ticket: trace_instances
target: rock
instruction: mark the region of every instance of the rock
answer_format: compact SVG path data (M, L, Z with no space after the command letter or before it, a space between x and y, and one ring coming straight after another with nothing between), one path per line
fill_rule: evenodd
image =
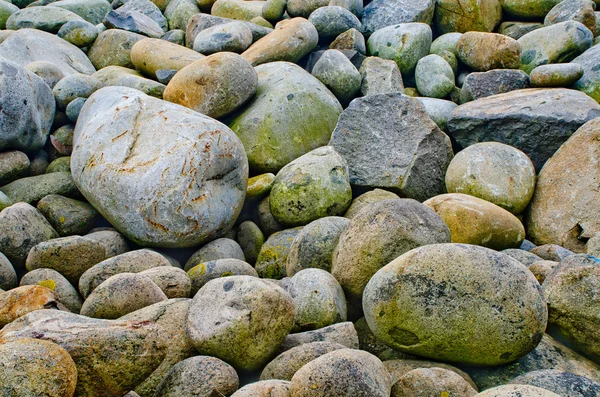
M570 256L574 254L573 252L569 250L555 244L545 244L534 248L529 251L535 254L545 260L559 261L559 262Z
M37 204L37 208L44 216L60 236L77 235L81 235L87 233L98 219L99 215L97 211L89 204L81 201L54 194L50 194L41 199Z
M343 104L348 104L356 95L360 89L362 80L359 72L351 62L341 51L335 50L326 50L315 64L312 70L311 74L321 81L337 98Z
M302 229L302 227L283 230L272 234L262 246L256 261L255 268L259 276L262 278L281 279L287 276L286 271L287 260L293 241Z
M179 106L166 103L127 88L106 88L98 91L88 99L79 118L75 132L75 144L72 156L72 172L79 189L101 214L131 240L146 245L178 247L197 245L210 239L232 226L242 206L247 176L247 165L242 146L227 127L215 121ZM159 197L167 193L166 201L148 203L141 197ZM206 156L224 156L221 160L199 166ZM177 124L177 139L164 133ZM144 116L162 111L161 121ZM153 175L144 183L137 183L141 175ZM207 152L195 152L198 145L206 146ZM110 184L112 193L108 195L103 183ZM203 218L210 207L210 222ZM197 179L198 171L202 172L202 186ZM124 207L121 197L127 197L128 207ZM95 158L104 149L104 157ZM195 181L191 188L186 188L191 180ZM139 201L132 201L131 197L140 197ZM203 227L199 228L199 220L203 221ZM185 125L179 120L185 116ZM150 150L151 146L155 150L154 156ZM173 188L163 178L171 181Z
M0 4L0 29L6 29L6 23L8 19L9 19L11 15L19 11L19 8L11 3L7 2L5 2Z
M449 133L456 141L459 148L464 148L478 142L495 141L510 145L524 152L532 161L538 171L544 164L575 130L588 121L600 115L600 106L589 98L573 90L561 89L528 89L501 94L467 103L456 108L448 124Z
M365 7L362 20L365 32L372 33L385 27L402 23L421 22L427 24L431 24L435 7L435 1L431 0L420 0L416 1L398 0L374 0Z
M597 101L600 100L600 74L595 67L598 63L600 47L592 46L592 47L571 61L574 64L579 64L583 69L583 75L573 86L573 88L583 91Z
M524 385L505 385L490 389L476 395L478 396L485 397L559 397L559 395L544 389L532 386Z
M278 352L279 354L298 346L315 342L327 342L340 344L352 349L358 349L359 346L358 337L356 330L351 322L343 322L315 330L291 334L286 337L284 341L279 347Z
M399 199L400 197L394 193L385 190L379 189L374 189L363 194L355 198L350 206L344 215L345 218L353 219L361 210L370 204L373 203L385 200L395 199Z
M528 73L538 66L550 63L555 63L568 62L591 47L593 36L592 32L579 22L575 21L567 21L537 29L524 35L518 41L521 48L521 69ZM546 37L553 37L553 40L547 41Z
M340 283L349 299L360 300L365 287L373 275L381 268L400 255L422 245L450 242L450 234L447 227L439 216L432 210L414 200L408 199L395 199L373 203L363 209L353 218L345 231L340 235L338 244L333 255L331 273Z
M161 382L155 394L166 397L195 396L226 395L230 395L236 391L239 383L238 376L234 368L217 358L205 356L197 356L183 360L172 367Z
M241 260L233 258L229 258L227 259L220 259L208 261L200 263L188 271L188 275L191 281L191 296L194 296L208 281L218 278L236 275L245 275L259 278L256 270L249 264Z
M465 1L447 0L436 0L436 5L434 17L434 23L437 30L441 34L453 32L458 32L462 33L472 31L491 32L500 23L502 15L501 4L507 0L469 0Z
M432 42L432 32L430 27L423 23L404 23L386 27L378 30L371 35L367 42L367 50L370 55L377 56L386 59L392 60L396 62L403 76L411 76L414 71L419 60L429 54L429 50Z
M60 80L65 77L65 76L59 67L55 64L51 62L43 61L36 61L25 65L25 69L29 70L37 75L42 78L47 85L52 89L56 84Z
M64 24L58 31L57 36L74 45L81 48L93 44L98 35L98 29L92 24L86 21L73 20Z
M329 6L321 7L311 13L308 19L308 21L314 25L318 33L320 39L332 39L349 29L356 29L360 31L362 30L362 25L359 19L353 14L345 8L331 5Z
M92 231L84 237L95 240L99 242L105 247L106 255L107 259L124 253L129 251L129 245L127 241L120 233L115 230L102 230L98 231Z
M512 91L530 88L530 78L526 73L520 70L502 69L497 69L486 72L479 72L469 73L462 86L460 97L460 102L464 103L493 95L505 93Z
M310 362L297 371L291 380L290 397L301 397L310 395L317 396L334 396L350 395L358 397L368 396L383 397L390 395L391 384L388 373L379 359L367 352L349 349L339 349L321 356Z
M415 74L415 81L420 94L428 97L441 99L447 97L454 88L454 74L449 64L441 57L435 54L431 54L420 59L416 65Z
M89 59L98 70L102 69L108 66L121 66L129 68L134 68L131 58L131 50L135 43L146 38L144 36L136 33L118 29L109 29L100 33L94 43L88 51L88 55Z
M452 112L457 106L454 102L448 100L422 97L418 97L414 99L419 100L422 104L427 114L438 126L441 130L446 130L447 124L451 116Z
M200 60L196 61L181 69L170 81L164 93L165 100L182 105L213 118L217 118L233 112L255 94L258 84L258 75L252 66L242 57L233 53L217 53Z
M238 228L238 235L237 239L246 259L249 264L253 264L255 263L260 252L261 248L265 241L264 235L258 226L253 221L245 221L240 224Z
M0 252L0 288L5 290L9 290L18 286L18 281L16 272L12 265L5 255Z
M43 396L60 397L73 397L77 380L77 370L72 358L65 350L56 344L48 341L30 338L22 338L17 340L0 343L0 391L3 395L12 396L24 396L39 397Z
M54 294L52 290L43 286L35 285L26 285L14 288L0 295L0 328L31 312L46 309L57 309L57 302Z
M338 243L340 235L348 226L350 222L346 218L338 217L324 217L310 223L302 229L292 241L287 258L286 267L286 276L291 277L302 270L312 268L321 269L327 271L331 270L332 255Z
M209 281L195 296L191 305L187 321L187 332L199 353L214 356L222 359L240 370L255 370L264 365L282 342L291 329L294 321L295 307L292 298L282 289L272 284L250 276L232 276Z
M91 74L95 71L94 67L83 52L75 46L49 33L34 29L20 29L0 44L0 58L9 59L20 66L24 66L32 62L39 61L47 61L56 65L65 75L75 73ZM52 51L47 51L48 48L52 48Z
M297 62L311 51L317 46L319 34L313 24L302 18L293 18L278 23L272 32L252 44L247 50L242 53L243 57L254 66L266 63L280 61Z
M395 61L383 59L378 57L367 57L363 62L360 68L360 72L362 80L361 88L361 92L364 96L376 94L380 94L398 92L403 93L404 89L402 77L399 68Z
M29 314L7 326L0 332L0 336L9 341L19 338L29 338L33 337L55 343L67 351L72 358L77 368L77 383L74 395L85 397L102 396L113 397L122 396L143 381L164 360L166 348L159 336L160 328L152 322L99 320L60 311L38 311Z
M244 254L239 244L234 240L226 238L219 238L208 243L193 254L188 260L185 265L184 270L187 271L200 264L205 262L223 259L234 258L245 262Z
M65 9L54 7L32 7L25 8L14 13L6 20L6 28L12 30L16 30L24 28L30 28L45 31L51 33L56 34L65 23L76 20L83 21L83 18L72 12Z
M158 23L151 18L136 10L126 9L122 7L108 13L103 21L107 28L123 30L147 36L153 38L160 38L165 32Z
M29 272L24 275L20 282L20 286L29 285L39 285L47 288L53 291L55 299L65 306L70 311L74 313L79 313L83 301L77 291L73 286L66 278L56 271L48 268L41 268Z
M289 391L291 383L289 381L277 380L267 380L249 384L241 388L230 397L290 397Z
M354 50L362 54L366 54L366 44L365 39L362 33L357 29L351 28L337 36L333 42L329 45L329 49L346 50Z
M543 260L540 260L535 262L528 266L529 270L533 273L540 284L542 286L546 279L556 269L560 266L559 262Z
M44 197L50 194L57 194L72 197L81 197L69 172L52 172L52 173L22 178L3 186L0 190L15 202L25 202L31 204L40 200Z
M562 1L552 8L544 18L544 25L548 26L558 23L572 20L580 22L590 30L595 37L596 35L596 21L594 11L596 7L594 2L583 0L577 0L566 2Z
M210 14L220 17L224 17L239 20L249 21L257 17L262 17L263 12L262 11L266 4L257 2L257 1L248 2L237 0L216 0L210 10Z
M139 273L141 275L146 276L161 289L168 299L185 298L189 298L191 289L191 281L186 272L178 267L172 266L163 266L145 270Z
M519 43L514 39L500 34L479 32L467 32L461 36L457 43L457 57L465 64L476 71L488 71L494 69L518 69L520 65L521 55L521 51Z
M71 173L70 172L70 156L65 156L67 157L62 157L58 158L48 165L47 170L46 168L46 173L63 172Z
M534 263L543 260L542 258L530 252L526 251L522 249L506 249L501 251L503 253L510 256L523 264L528 267Z
M0 127L0 150L4 151L12 149L16 149L30 152L40 150L46 141L54 118L55 108L54 98L49 88L40 77L13 62L5 60L0 60L0 103L3 115ZM8 59L18 58L16 54ZM2 51L3 42L0 46L0 55Z
M363 306L366 320L376 337L389 346L400 351L437 360L474 365L497 365L511 362L525 355L535 348L541 339L547 323L547 313L540 287L532 273L522 264L506 255L481 247L459 244L435 244L415 249L399 257L376 273L366 287L363 298ZM461 302L460 307L453 304L458 298ZM399 310L398 302L402 302L402 310ZM473 325L465 327L466 322Z
M403 377L414 370L423 369L441 369L445 372L439 376L447 375L447 371L453 372L461 377L463 381L473 389L477 391L477 386L473 381L468 374L453 366L447 364L430 361L407 359L394 359L383 361L383 363L391 377L392 383L394 385ZM394 395L394 391L401 388L392 386L392 395ZM417 373L414 375L429 375L421 373ZM455 377L450 375L449 377L456 379Z
M112 2L113 8L119 11L135 11L140 13L153 20L165 34L168 30L168 22L159 7L149 0L117 0Z
M16 203L0 211L0 250L12 264L17 272L20 273L24 270L25 264L25 260L31 248L42 242L58 237L58 234L52 227L40 212L30 205L25 203Z
M50 7L59 7L73 12L94 25L100 24L106 15L112 9L109 3L105 0L58 0L47 5Z
M348 162L351 184L355 186L370 187L378 187L392 190L406 197L423 200L445 191L443 180L446 168L452 157L452 151L449 139L425 113L420 101L398 93L373 95L357 99L350 104L342 114L332 135L330 143Z
M179 71L184 67L196 61L204 58L202 55L184 47L161 39L146 38L135 42L131 47L130 56L131 62L137 70L152 78L156 78L158 71L165 69Z
M524 35L532 31L540 28L544 26L542 23L534 22L522 22L502 22L498 27L498 33L511 37L516 40L520 38Z
M214 26L201 31L195 37L193 45L194 51L207 55L225 51L240 53L246 50L252 43L252 32L248 26L242 22L232 22Z
M455 156L448 167L446 174L446 186L449 193L462 193L481 198L499 206L514 214L519 214L524 211L533 195L536 181L536 172L531 160L522 152L510 146L494 142L487 142L472 145L461 151Z
M0 153L0 186L7 184L15 180L23 177L27 175L29 171L30 161L25 153L18 151L8 151Z
M524 374L512 380L511 384L520 384L534 386L551 391L559 395L566 397L577 397L596 396L600 395L600 384L588 378L570 373L556 370L539 370Z
M102 87L116 86L133 88L151 96L161 99L166 88L166 86L153 80L142 77L142 75L134 70L119 66L108 66L93 74L101 83Z
M290 381L296 372L305 365L317 358L333 351L348 348L345 346L337 343L327 342L313 342L297 346L280 354L268 364L263 370L260 376L261 381L276 379Z
M567 140L547 163L543 170L539 174L537 187L526 218L527 230L535 244L556 244L575 252L584 252L586 241L596 232L600 230L600 225L596 210L591 204L595 199L596 194L594 181L598 178L595 165L597 160L596 152L600 121L596 120L587 123L578 130Z
M83 74L73 74L66 76L57 83L53 89L52 92L56 100L57 105L60 110L64 110L70 102L79 97L87 98L100 87L100 82L95 77Z
M258 75L258 87L256 95L245 107L242 111L235 115L229 125L244 144L251 170L255 172L276 172L293 160L314 149L327 144L341 112L342 108L333 94L320 82L298 66L287 62L271 62L256 68Z
M171 0L169 3L164 12L164 16L167 18L170 29L178 29L185 30L188 22L192 16L200 12L196 2L189 0Z
M240 22L250 29L252 33L252 41L256 41L265 36L272 31L272 29L261 26L251 22L243 21L238 21L233 19L218 17L213 15L200 13L201 14L196 14L191 17L187 25L185 41L188 48L192 48L196 37L203 30L219 25L236 22Z
M568 64L541 65L532 70L530 74L531 82L534 87L569 87L579 80L583 75L583 69L580 64L573 63Z
M403 376L393 385L391 396L417 396L429 393L432 395L439 395L448 394L464 396L474 396L478 393L471 385L459 375L453 371L441 368L419 368L410 371Z

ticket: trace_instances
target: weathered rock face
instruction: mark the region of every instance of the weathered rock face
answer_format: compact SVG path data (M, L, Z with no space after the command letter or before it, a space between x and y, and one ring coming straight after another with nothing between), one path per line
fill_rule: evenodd
M234 116L229 126L238 136L245 147L251 169L258 172L276 172L291 161L312 150L327 144L342 109L337 99L322 83L298 66L287 62L273 62L255 67L258 74L258 88L255 96L240 113Z
M557 244L575 252L585 252L586 241L600 230L600 213L596 204L600 197L596 189L600 174L597 164L600 151L600 120L596 119L585 124L563 144L542 170L539 175L537 185L526 219L528 233L536 244Z
M547 310L540 287L532 273L523 265L509 256L481 247L459 244L435 244L414 249L399 257L376 273L366 287L363 298L365 317L373 333L383 342L397 350L439 360L474 365L497 365L507 363L524 356L536 347L542 337L548 318Z
M8 341L20 338L33 338L46 340L57 344L68 352L77 366L77 381L75 395L86 397L119 397L138 386L165 358L166 346L159 336L160 327L150 322L98 320L60 311L40 310L25 316L5 327L0 333L0 337Z
M88 99L80 115L74 135L74 147L71 159L73 176L77 186L95 208L120 231L130 239L142 245L181 247L200 244L215 237L233 225L242 207L246 187L248 171L247 160L241 143L227 127L214 120L177 105L167 103L145 95L136 90L120 87L109 87L98 91Z
M478 142L493 141L504 143L513 146L527 154L538 171L544 164L565 141L584 123L600 115L600 106L589 97L573 90L563 89L525 89L484 98L461 105L454 110L448 124L448 131L461 149Z
M54 117L56 107L54 97L51 90L40 77L13 62L2 59L0 63L0 104L2 111L0 118L0 150L16 149L26 151L36 151L42 148L48 138Z
M384 188L421 201L441 193L445 193L444 174L453 154L449 139L426 114L422 104L417 100L398 93L372 95L354 100L342 114L332 135L330 144L347 160L350 174L350 183L355 186Z

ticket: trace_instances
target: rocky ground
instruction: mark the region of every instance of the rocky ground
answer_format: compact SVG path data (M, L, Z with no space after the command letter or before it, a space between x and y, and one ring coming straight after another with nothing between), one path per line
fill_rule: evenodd
M0 0L0 217L0 397L473 397L600 397L600 44L600 11L588 0L116 0Z

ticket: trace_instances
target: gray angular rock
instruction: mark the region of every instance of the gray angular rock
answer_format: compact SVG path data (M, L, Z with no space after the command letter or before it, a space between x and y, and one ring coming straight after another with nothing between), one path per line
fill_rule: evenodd
M376 94L390 93L397 92L404 93L404 87L401 73L396 62L376 57L367 57L363 62L359 70L362 79L361 92L364 96Z
M359 345L358 335L353 323L349 322L342 322L316 330L291 334L287 336L279 347L278 354L282 353L295 347L314 342L327 342L340 344L351 349L358 349Z
M477 72L469 73L462 86L460 94L460 100L461 104L474 100L494 95L522 89L530 88L530 79L527 73L520 70L504 69L497 69L484 72Z
M498 33L511 37L517 40L526 34L532 31L540 28L544 26L543 23L535 22L514 22L502 22L498 27Z
M544 25L547 26L562 22L573 20L580 22L590 30L595 37L596 35L596 19L594 13L596 6L595 2L584 0L576 0L574 1L562 1L552 8L544 18Z
M156 21L142 13L135 10L128 10L121 8L108 12L103 22L109 29L119 29L124 30L154 38L160 38L165 32Z

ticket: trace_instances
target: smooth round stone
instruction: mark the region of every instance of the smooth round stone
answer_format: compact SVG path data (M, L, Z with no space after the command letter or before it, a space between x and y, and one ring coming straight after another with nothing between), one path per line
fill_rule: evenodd
M458 243L472 244L499 250L519 247L525 236L525 230L520 220L510 212L494 204L470 195L459 193L452 193L436 196L422 203L435 211L444 221L450 230L451 242Z
M420 101L423 105L428 116L437 124L440 129L445 130L452 113L452 112L457 106L454 102L447 100L432 98L419 97L415 99Z
M337 36L333 42L329 45L329 49L346 50L354 50L362 54L366 54L366 44L365 39L362 33L357 29L351 28Z
M230 396L233 397L290 397L289 389L291 384L289 381L277 380L267 380L263 381L252 383L241 388Z
M519 44L515 39L501 34L480 32L468 32L463 34L457 42L456 54L460 61L474 70L483 72L495 69L518 69L521 62L521 49Z
M359 341L357 332L352 322L343 322L319 329L315 330L291 334L287 336L277 351L281 353L295 347L309 343L316 342L328 342L341 344L351 349L359 349Z
M355 217L359 212L369 204L380 201L392 199L397 199L401 198L396 194L382 189L375 189L362 194L354 199L344 215L345 218L351 219Z
M134 67L131 58L131 50L135 43L146 38L146 36L132 32L119 29L108 29L100 33L89 49L87 54L89 59L96 69L100 70L108 66L121 66L130 68Z
M16 272L12 265L6 256L0 252L0 288L5 290L9 290L18 286L18 281Z
M57 34L57 36L78 47L86 47L92 44L96 39L98 35L98 29L92 24L86 21L73 20L66 23L61 27Z
M273 62L255 67L259 77L257 94L251 101L228 125L238 135L246 150L250 167L253 172L276 172L292 161L314 149L328 144L332 132L342 111L342 107L336 98L320 81L298 66L287 62Z
M67 351L58 345L49 341L30 338L23 338L0 343L0 393L7 396L48 397L72 397L77 383L77 369L73 360Z
M410 76L414 71L419 60L428 55L432 42L432 33L431 29L427 24L421 23L404 23L386 27L378 30L371 35L367 42L367 48L369 55L377 56L386 59L393 60L397 63L400 70L403 75Z
M462 33L472 31L492 32L502 19L502 11L501 4L506 0L470 0L466 1L444 0L436 0L436 11L434 15L434 25L437 31L441 34L453 32L457 32Z
M26 64L24 68L41 77L44 82L52 89L65 75L62 71L59 66L58 66L52 62L44 61L37 61Z
M530 76L531 84L536 87L569 87L577 81L583 76L583 70L580 64L573 63L541 65L531 71Z
M430 49L430 53L433 54L441 55L441 52L448 51L457 56L457 44L459 40L462 36L462 33L454 32L443 34L436 38L432 43Z
M65 156L67 157L61 157L51 162L48 166L46 170L46 173L60 172L65 172L70 173L70 156Z
M100 86L100 82L92 76L81 74L71 74L60 80L55 86L52 91L59 109L65 109L68 104L76 98L80 97L87 98L95 92Z
M440 55L431 54L420 59L416 65L415 74L416 85L420 94L428 97L441 99L447 97L455 87L454 74L451 66Z
M540 260L535 262L528 266L529 269L534 275L540 284L541 286L545 282L546 278L551 274L560 266L560 263L555 261Z
M190 49L178 44L170 42L165 39L160 39L146 38L135 42L131 48L130 56L131 62L138 71L150 77L155 78L160 70L168 70L179 71L184 67L196 61L204 58L204 56Z
M462 193L481 198L497 205L515 214L519 214L524 211L533 196L536 180L536 172L531 160L521 151L511 146L494 142L485 142L472 145L457 153L450 163L446 172L446 186L449 193Z
M341 234L348 226L350 222L348 219L340 217L323 217L308 224L300 231L294 239L290 247L286 265L286 273L288 277L292 277L299 272L305 269L314 268L324 270L328 272L331 270L332 256Z
M322 328L332 324L346 321L347 315L347 310L346 301L343 290L335 278L329 273L320 269L304 269L297 273L292 277L286 289L290 294L294 300L296 307L296 312L295 323L293 331L297 332Z
M361 93L365 96L374 94L378 94L398 92L403 93L404 89L402 78L399 67L395 61L383 59L378 57L367 57L362 63L359 69L362 78Z
M286 266L287 260L293 241L302 229L302 227L297 227L280 231L272 234L262 246L257 259L255 267L260 277L262 278L281 279L287 276L286 271Z
M124 253L129 251L129 244L125 238L122 234L115 230L100 230L96 231L92 230L90 233L85 235L85 237L95 240L99 242L105 247L106 255L107 259Z
M535 262L543 260L542 258L528 251L520 249L506 249L501 251L501 252L510 256L517 260L526 266L529 266Z
M205 356L198 356L189 358L178 363L171 368L157 388L156 395L163 397L175 397L224 395L227 396L232 394L238 389L239 381L238 376L234 368L217 358Z
M94 93L86 102L79 117L74 134L74 147L71 160L72 175L79 190L107 220L129 239L143 246L168 247L188 247L205 243L231 227L242 209L248 174L247 160L242 144L224 124L186 108L148 96L136 90L124 87L106 87ZM97 157L101 151L104 157Z
M307 364L297 371L291 380L290 397L320 396L318 397L341 396L370 397L386 397L390 395L391 383L387 372L381 361L369 353L360 350L346 349L341 349L323 355Z
M394 384L405 375L416 369L422 369L437 368L451 371L458 375L474 389L477 390L477 386L467 373L451 365L432 361L428 361L420 359L393 359L383 361L384 365L390 374L393 384ZM394 391L394 386L392 389L392 396ZM365 320L365 325L367 325Z
M48 194L58 194L73 197L80 197L80 193L75 186L73 179L69 172L51 172L19 179L10 183L0 188L2 192L15 202L19 202L34 203L40 200Z
M595 397L600 396L600 383L594 381L586 377L573 374L569 372L556 370L540 370L533 371L517 377L509 382L512 384L530 385L551 391L563 397Z
M471 365L498 365L511 362L525 355L535 348L541 339L547 324L548 315L539 284L531 272L519 262L508 256L483 247L460 244L434 244L412 250L394 260L374 275L365 289L363 300L363 307L367 323L377 338L389 346L400 351L433 359ZM458 307L455 303L457 298L462 302Z
M508 22L503 22L498 26L497 31L499 33L513 38L517 40L524 35L536 29L538 29L544 26L542 23L536 22L523 22L517 21L515 22L512 21Z
M543 244L531 249L530 252L535 254L545 260L549 260L562 262L564 260L568 257L574 255L574 252L567 249L556 244Z
M253 264L256 262L258 255L265 240L264 234L254 222L250 221L245 221L240 224L238 228L238 233L237 240L248 263Z
M56 298L52 290L46 287L38 285L26 285L14 288L0 295L0 327L3 327L24 316L31 312L48 309L57 309L57 303Z
M277 222L272 214L270 209L269 198L267 195L259 204L257 210L259 221L259 225L262 231L267 238L272 234L276 232L282 231L285 227Z
M502 10L514 17L530 18L542 18L556 5L563 0L502 0Z
M338 343L326 342L313 342L303 344L290 349L280 354L265 366L260 376L261 381L272 379L276 379L290 381L296 372L305 365L317 358L333 351L348 348Z
M546 26L570 20L574 20L580 22L584 25L596 36L596 19L594 11L596 8L596 4L594 1L586 0L572 0L567 2L561 1L548 12L544 19L544 24Z
M81 314L92 318L115 319L137 310L168 299L159 287L147 276L131 273L120 273L109 278L101 284L87 297L82 306L81 310Z
M280 223L287 226L295 226L304 225L325 216L334 216L343 214L352 200L352 193L346 160L329 145L316 149L298 158L285 166L278 172L270 194L269 202L271 210L276 220Z
M10 16L15 13L19 11L19 7L18 7L10 2L2 2L4 3L0 3L0 29L6 29L6 23Z
M189 298L191 289L191 281L186 272L178 267L172 266L164 266L145 270L138 274L149 277L163 292L167 297L168 299L185 298Z
M76 123L82 108L86 101L86 98L78 97L77 97L69 103L66 107L65 112L69 120L73 122L74 123Z
M244 51L251 45L253 40L252 36L252 32L246 23L238 22L232 22L211 27L198 33L194 40L193 49L201 54L208 55L223 51L230 52L240 53Z
M395 199L381 201L371 204L358 213L350 222L349 226L341 234L333 256L331 273L340 283L344 289L348 299L360 299L365 287L373 275L381 268L400 255L422 245L450 242L450 234L448 228L437 214L429 208L411 199Z
M29 272L24 275L20 282L20 286L27 285L39 285L47 288L53 291L56 298L62 304L69 310L74 313L79 313L82 305L83 301L76 289L66 278L56 271L48 268L41 268Z
M358 18L348 10L342 7L332 5L319 8L310 14L308 21L312 23L316 28L321 39L332 39L344 32L350 29L362 30L362 24Z
M191 296L193 296L207 283L211 280L218 278L239 275L245 275L259 278L256 270L249 264L241 260L233 258L226 259L220 259L203 262L190 269L187 273L191 282Z
M336 50L326 50L315 64L311 72L311 74L321 81L338 99L343 104L349 103L356 95L360 89L362 80L359 72L349 59L340 51Z
M530 78L524 71L513 69L496 69L485 72L477 72L469 73L463 81L459 100L461 104L474 100L508 92L523 89L530 88Z
M188 271L199 264L210 261L222 259L234 258L245 262L244 254L239 244L234 240L227 238L219 238L208 243L198 250L189 258L184 267L184 271Z
M506 385L502 386L499 386L485 391L476 395L478 397L560 397L560 395L544 389L533 386L523 385Z
M84 21L81 17L74 13L65 9L54 7L28 7L20 10L12 14L6 21L6 29L15 30L26 28L31 28L44 31L51 33L56 34L63 25L70 21L77 20Z
M271 173L266 173L249 178L248 182L247 195L248 198L254 198L261 197L269 193L275 180L275 175Z
M294 322L295 306L292 297L282 289L271 283L249 276L231 276L210 281L196 294L190 307L187 322L187 333L200 354L214 356L227 362L237 369L246 371L259 369L266 364L290 331Z
M391 397L417 397L425 394L432 395L452 395L469 397L477 395L477 391L465 380L459 375L453 371L441 368L419 368L408 372L403 376L393 385Z

